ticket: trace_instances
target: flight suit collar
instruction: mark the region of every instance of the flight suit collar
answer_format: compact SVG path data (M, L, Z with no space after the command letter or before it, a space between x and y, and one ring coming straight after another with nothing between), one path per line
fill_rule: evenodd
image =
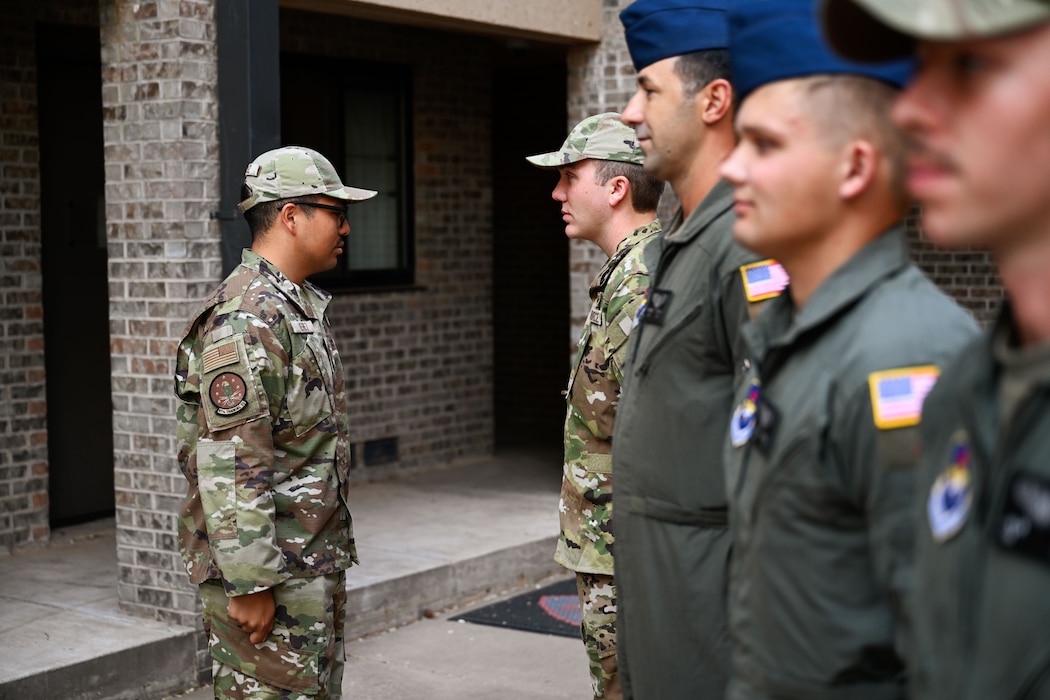
M1027 373L1030 381L1025 383L1034 387L1050 385L1050 363L1047 362L1048 346L1017 348L1015 339L1017 334L1009 302L1005 300L991 332L991 352L999 368L1008 364L1027 365Z
M745 326L743 332L756 357L761 358L774 348L791 346L800 336L821 325L843 312L863 297L883 279L906 267L909 261L903 223L892 227L869 243L823 281L800 312L796 312L789 293L785 293L774 299L752 324Z
M666 242L670 244L685 244L697 237L702 232L716 219L733 206L733 186L727 181L722 179L712 188L697 207L683 223L682 218L682 210L678 209L665 236Z

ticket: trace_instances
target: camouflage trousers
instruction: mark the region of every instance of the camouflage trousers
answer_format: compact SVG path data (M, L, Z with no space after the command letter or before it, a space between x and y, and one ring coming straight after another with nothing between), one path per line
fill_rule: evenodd
M593 693L595 698L607 700L621 700L623 696L617 671L616 648L616 592L613 577L608 575L585 573L577 573L577 586L581 607L581 636L587 652Z
M221 583L211 580L200 585L204 624L213 661L213 687L215 700L298 700L303 699L336 700L340 699L344 660L343 633L345 622L346 587L344 571L328 575L289 579L273 589L276 607L274 626L268 638L258 645L251 644L247 635L227 614L228 599Z

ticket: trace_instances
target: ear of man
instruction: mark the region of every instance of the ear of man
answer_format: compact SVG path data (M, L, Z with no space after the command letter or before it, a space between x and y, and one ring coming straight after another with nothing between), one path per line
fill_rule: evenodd
M802 95L813 119L818 125L820 133L830 146L844 149L845 157L842 195L844 199L855 199L865 192L871 192L881 198L885 195L891 208L905 210L909 204L904 180L906 151L906 139L890 118L890 110L899 90L889 85L866 77L847 75L834 75L801 79Z
M285 228L291 236L296 236L298 233L298 229L303 219L312 217L312 212L306 207L302 207L297 205L289 206L286 203L279 211L276 222Z
M877 176L881 155L876 147L866 140L862 139L855 139L848 142L843 149L843 156L841 166L842 177L839 187L839 195L843 200L850 201L858 198L872 186Z
M733 102L733 91L729 82L723 78L718 78L705 85L696 97L701 119L708 126L716 124L729 117L731 122Z
M624 176L615 176L604 184L609 190L608 200L609 206L615 208L621 204L621 202L630 204L630 182L628 178Z

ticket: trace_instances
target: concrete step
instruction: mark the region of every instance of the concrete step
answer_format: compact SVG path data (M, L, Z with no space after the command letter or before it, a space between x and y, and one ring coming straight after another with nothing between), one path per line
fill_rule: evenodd
M396 627L423 617L427 609L438 610L461 605L494 593L530 585L564 572L552 559L556 540L560 464L528 455L516 455L354 488L351 506L362 565L348 571L348 637L355 638ZM0 556L5 585L0 591L0 699L141 700L163 697L202 685L205 656L201 631L123 614L117 602L116 532L112 519L53 533L51 545Z

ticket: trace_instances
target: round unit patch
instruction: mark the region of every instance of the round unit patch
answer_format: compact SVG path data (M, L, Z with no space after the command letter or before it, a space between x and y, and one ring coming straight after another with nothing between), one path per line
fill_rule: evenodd
M244 381L238 374L231 372L223 372L215 377L212 381L209 390L209 398L216 409L216 413L223 416L232 415L244 409L248 404L246 397L247 389Z
M973 493L970 467L971 451L965 432L953 438L950 454L950 466L938 476L931 489L927 507L928 518L934 541L945 542L959 532L965 523L972 505Z
M749 441L755 429L757 421L757 410L760 392L758 383L753 381L746 398L736 407L731 419L730 429L732 445L736 447L742 446Z

